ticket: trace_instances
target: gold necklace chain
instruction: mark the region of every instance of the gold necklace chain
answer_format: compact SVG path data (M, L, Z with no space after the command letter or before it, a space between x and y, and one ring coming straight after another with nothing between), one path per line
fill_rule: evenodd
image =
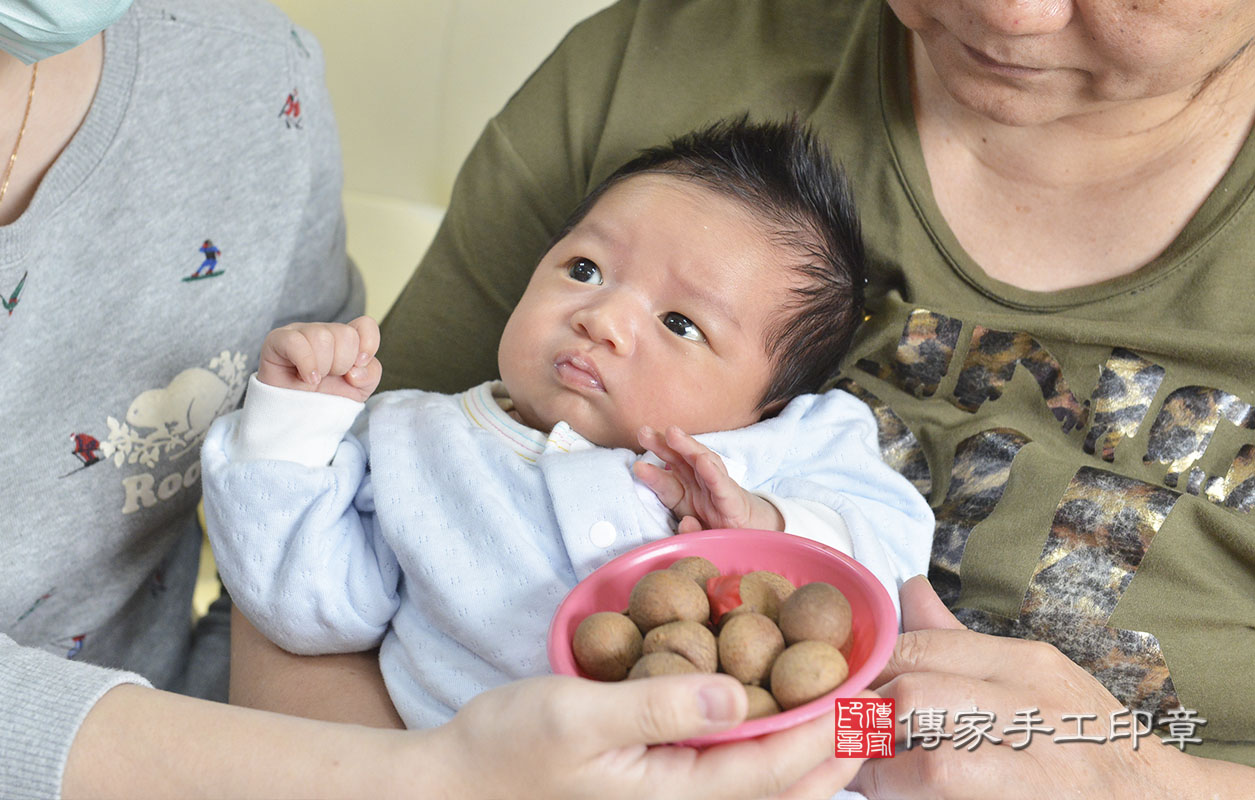
M2 203L9 184L10 179L18 154L20 146L27 125L35 91L38 62L32 66L31 78L25 110L16 141L0 184L0 203Z

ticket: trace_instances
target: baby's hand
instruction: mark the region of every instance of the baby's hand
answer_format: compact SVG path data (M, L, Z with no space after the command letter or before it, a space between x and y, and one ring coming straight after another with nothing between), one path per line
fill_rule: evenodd
M638 431L638 441L642 447L652 452L668 466L666 470L640 460L633 465L633 471L637 478L654 492L679 518L678 533L687 533L705 529L734 528L749 528L767 530L783 530L783 518L777 509L765 499L746 491L729 476L720 457L675 426L670 426L664 435L647 426Z
M283 388L311 391L336 395L364 403L378 385L383 371L376 357L380 337L377 323L370 317L362 316L347 324L331 323L294 323L271 331L263 344L257 378L264 383Z

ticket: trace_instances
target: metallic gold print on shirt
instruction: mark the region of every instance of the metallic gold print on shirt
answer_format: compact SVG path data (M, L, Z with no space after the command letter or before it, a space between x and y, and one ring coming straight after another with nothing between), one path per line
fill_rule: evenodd
M1255 508L1255 445L1246 444L1240 449L1225 478L1213 478L1207 483L1206 497L1215 503L1244 512L1248 512Z
M960 566L973 530L995 512L1006 488L1013 458L1029 438L1011 429L989 430L963 440L956 448L946 495L936 512L937 524L930 576L939 594L963 622L978 631L1050 642L1104 683L1121 702L1137 710L1166 711L1180 703L1156 634L1111 627L1111 616L1131 584L1150 544L1181 495L1180 487L1242 514L1255 509L1255 445L1244 431L1231 465L1209 476L1199 462L1222 418L1239 427L1255 429L1251 405L1215 388L1191 387L1174 391L1165 368L1130 350L1115 347L1099 369L1098 382L1089 400L1080 403L1065 379L1060 362L1027 333L1006 332L970 325L971 335L950 400L955 407L972 414L997 410L984 404L1001 398L1020 365L1031 375L1063 433L1085 433L1072 438L1077 470L1058 504L1039 562L1025 568L1033 570L1018 613L1011 619L979 609L955 607L962 590ZM942 350L922 351L919 345L941 319L964 328L960 322L919 308L912 313L897 344L896 364L864 360L857 367L918 398L938 390L948 362L927 357ZM1143 476L1151 483L1098 468L1098 457L1114 464L1120 447L1147 438L1146 464L1165 464L1171 471L1161 483L1158 474ZM884 430L887 417L907 431L894 411L856 391L873 409ZM1019 531L1010 515L989 536L1032 536L1032 531ZM913 402L887 389L889 402ZM1167 396L1159 410L1153 407L1162 390Z
M1128 350L1116 348L1101 369L1098 383L1091 397L1093 412L1092 424L1082 445L1086 453L1093 454L1097 451L1103 460L1110 462L1114 460L1115 451L1121 440L1136 435L1165 376L1165 369Z
M867 405L875 418L878 428L878 443L883 460L891 467L904 476L926 498L931 491L932 481L926 457L918 440L897 414L892 411L883 401L849 378L842 378L832 387L849 392Z
M1004 385L1011 380L1018 366L1023 366L1036 381L1051 413L1061 424L1064 433L1086 426L1089 415L1088 402L1081 403L1069 388L1059 363L1028 334L1000 331L977 325L973 331L970 346L955 388L953 402L959 407L974 414L986 400L996 400L1001 397Z
M956 617L970 629L983 633L1049 642L1093 675L1127 708L1156 712L1167 712L1181 703L1167 669L1158 640L1150 633L1118 629L1097 625L1079 615L1051 620L1022 617L1012 620L976 609L955 608Z
M962 327L962 321L923 309L916 309L910 313L891 363L884 364L868 359L858 360L857 367L897 386L906 392L925 397L933 395L949 367Z
M1151 543L1181 493L1095 468L1085 467L1077 471L1058 506L1046 544L1025 595L1018 620L1005 620L967 608L956 612L960 619L976 630L1048 641L1099 679L1122 702L1130 707L1154 711L1173 708L1178 702L1158 641L1151 633L1110 628L1107 624Z
M1132 579L1152 539L1176 501L1179 493L1099 469L1084 466L1074 476L1058 506L1048 539L1030 583L1024 609L1048 611L1050 606L1077 608L1082 602L1092 616L1107 619Z
M945 500L935 513L936 523L929 578L942 600L951 606L957 599L961 588L960 564L972 530L991 513L1001 498L1006 487L1012 462L1021 448L1030 441L1028 437L1012 429L996 429L979 433L961 442L956 449L949 486Z
M1151 428L1144 462L1167 464L1168 470L1163 480L1168 487L1177 487L1180 474L1188 471L1202 456L1222 418L1239 427L1255 428L1255 415L1252 411L1252 406L1230 393L1217 389L1199 386L1188 386L1175 390L1165 400ZM1201 469L1191 482L1194 495L1202 489L1203 477Z

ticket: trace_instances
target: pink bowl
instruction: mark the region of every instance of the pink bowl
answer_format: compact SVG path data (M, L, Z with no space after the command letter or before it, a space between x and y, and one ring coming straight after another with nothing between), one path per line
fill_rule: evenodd
M584 618L597 611L625 611L633 584L647 572L665 568L683 556L705 556L725 574L744 574L758 569L778 572L798 586L811 582L826 581L842 591L851 605L853 623L847 658L851 670L845 682L829 693L809 703L772 716L747 721L732 729L679 743L696 747L751 738L789 728L820 716L833 708L834 698L853 695L866 688L886 664L892 652L898 629L896 613L889 595L870 571L844 554L811 540L779 532L723 529L673 536L635 549L608 562L575 586L560 604L549 628L547 654L555 673L585 677L574 659L572 644L575 629Z

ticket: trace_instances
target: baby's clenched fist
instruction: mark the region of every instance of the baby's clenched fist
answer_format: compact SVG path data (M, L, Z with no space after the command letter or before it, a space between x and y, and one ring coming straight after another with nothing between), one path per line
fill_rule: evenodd
M362 402L371 395L380 382L382 367L375 355L379 345L379 331L377 323L370 317L362 316L346 324L334 323L293 323L271 331L263 344L257 376L261 382L278 387L331 394Z

